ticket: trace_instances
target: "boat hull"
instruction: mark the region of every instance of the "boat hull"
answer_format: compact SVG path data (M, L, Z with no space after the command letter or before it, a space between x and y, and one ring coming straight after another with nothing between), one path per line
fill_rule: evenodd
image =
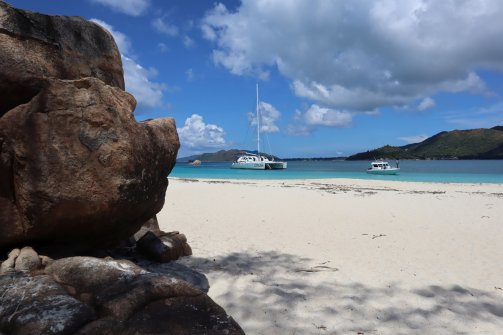
M266 167L266 169L286 169L287 167L287 162L268 162L270 163L265 163Z
M400 169L398 168L391 168L389 169L377 169L373 170L371 169L367 170L368 175L369 174L380 175L397 175Z
M233 162L230 168L239 169L263 170L287 169L287 163L285 162Z
M265 170L266 168L265 163L263 162L234 162L233 164L232 162L231 168L236 169L242 169L261 170Z

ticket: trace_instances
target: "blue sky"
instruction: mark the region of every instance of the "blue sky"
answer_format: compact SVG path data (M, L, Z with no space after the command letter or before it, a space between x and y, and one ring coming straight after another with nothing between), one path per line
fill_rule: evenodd
M499 0L375 0L332 1L326 0L250 0L214 1L192 0L50 0L7 0L16 7L51 14L80 16L102 25L114 35L122 55L127 90L136 97L138 104L135 114L138 120L160 117L175 117L181 142L179 157L230 148L254 149L256 137L254 128L255 84L259 84L263 111L262 130L265 150L283 158L348 155L388 144L399 145L416 142L444 130L467 129L503 125L503 3Z

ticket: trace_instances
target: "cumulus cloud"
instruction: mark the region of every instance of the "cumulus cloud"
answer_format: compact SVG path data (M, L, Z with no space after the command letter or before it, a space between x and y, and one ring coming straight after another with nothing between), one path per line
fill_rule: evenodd
M314 104L304 113L303 118L307 125L319 126L336 127L346 127L350 125L352 121L352 117L351 113L321 107L315 104Z
M280 118L281 114L275 107L268 103L264 102L259 102L260 118L260 131L263 133L270 133L279 132L279 128L276 124L277 120ZM249 121L252 126L257 126L257 120L256 113L249 112L248 117Z
M132 94L136 99L138 103L138 107L137 111L141 112L143 108L150 108L162 106L163 91L166 90L166 85L153 81L157 74L156 68L145 68L134 60L130 55L132 51L131 43L128 37L124 34L114 29L114 27L98 19L91 19L91 21L101 26L110 32L113 36L121 53L121 57L123 65L126 90Z
M417 109L420 111L426 110L426 109L434 107L436 105L435 101L431 98L430 97L426 97L419 103Z
M359 111L373 110L385 106L404 106L440 91L488 94L488 88L476 71L483 69L503 70L503 43L497 43L503 35L503 7L499 0L457 1L391 0L356 0L349 2L317 0L308 1L274 0L242 0L241 5L232 13L221 3L216 4L204 17L201 27L204 37L214 43L213 61L237 75L267 76L271 68L275 67L282 75L291 80L293 91L299 96L332 108Z
M428 138L428 136L423 134L419 135L415 135L411 136L399 137L398 139L403 141L409 144L415 143L419 143L423 141Z
M133 16L138 16L144 14L147 10L150 4L150 0L91 0L91 2L103 5L108 7L114 11L122 13Z
M170 37L174 37L178 35L179 32L178 27L168 22L167 23L165 18L159 18L161 17L157 18L152 21L152 25L157 32L164 34Z
M311 126L307 126L303 120L302 114L303 116L303 113L299 110L295 110L293 118L293 122L288 125L287 128L287 133L291 135L298 136L306 136L311 134L314 129L315 128Z
M191 150L195 150L215 148L220 148L226 146L226 142L224 138L225 132L221 127L211 124L205 124L202 115L194 114L186 119L184 126L181 128L177 128L180 139L181 146Z
M145 107L150 108L162 106L163 91L166 90L166 85L155 82L152 80L157 74L155 69L146 69L132 59L122 55L126 91L130 92L137 100L139 107Z
M351 126L353 117L353 113L346 111L341 111L319 106L317 104L313 104L305 111L296 110L294 114L293 121L288 127L287 132L292 135L308 135L314 131L318 126L329 127L333 127L342 128Z

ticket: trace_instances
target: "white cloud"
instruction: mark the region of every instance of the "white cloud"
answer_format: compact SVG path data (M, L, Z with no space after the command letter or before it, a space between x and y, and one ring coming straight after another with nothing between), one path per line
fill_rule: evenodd
M194 80L194 72L192 68L190 68L185 72L187 81L191 82L192 81Z
M315 127L306 125L305 121L303 119L303 114L300 110L296 110L294 113L293 119L293 123L290 123L287 128L287 133L291 135L298 136L305 136L309 135L314 131Z
M431 98L430 97L426 97L418 104L417 109L420 111L426 110L426 109L434 107L436 105L435 101Z
M155 77L156 73L153 69L146 69L132 59L123 55L122 57L126 90L132 94L137 100L139 107L145 107L150 108L162 106L163 91L166 90L166 85L152 81L153 77Z
M333 108L354 111L366 111L385 106L404 106L440 91L488 94L488 88L476 71L483 69L503 70L503 43L497 43L503 35L503 7L500 0L482 0L472 1L378 0L374 1L356 0L350 2L317 0L308 1L276 0L243 0L238 8L231 13L221 2L205 15L201 27L204 37L214 43L213 61L237 75L256 75L267 74L273 66L284 76L291 80L294 92L299 96Z
M170 50L169 49L169 48L166 43L160 42L157 46L159 50L163 53L164 53Z
M263 133L270 133L279 132L279 128L276 124L276 121L280 118L281 114L275 107L268 103L264 102L259 102L260 114L260 131ZM257 126L257 120L256 113L249 112L248 117L249 121L252 126Z
M210 25L205 24L201 26L201 28L203 35L204 38L211 41L215 41L217 39L217 35L216 33Z
M91 2L100 4L108 7L117 12L120 12L129 15L133 16L137 16L141 15L146 12L150 4L150 0L91 0Z
M338 127L347 127L351 125L352 121L352 114L348 112L340 111L321 107L315 104L314 104L303 114L303 119L307 125L315 126Z
M351 126L353 117L353 113L346 111L341 111L323 107L313 104L305 111L296 110L293 117L293 122L288 125L287 132L291 135L310 135L316 128L321 126L326 127L331 127L342 128Z
M177 128L178 134L180 138L181 146L190 150L196 150L214 148L220 148L226 146L226 142L224 138L225 132L221 127L211 124L205 124L202 115L194 114L186 119L184 126L181 128Z
M128 55L130 54L132 49L130 40L126 35L114 29L114 27L101 20L95 19L91 19L91 21L101 26L110 32L113 36L121 53L121 57L123 65L125 84L126 91L130 92L136 99L138 104L137 111L141 112L143 108L161 107L163 103L163 91L166 90L166 85L164 84L153 81L157 74L156 68L145 68Z
M183 43L186 48L191 48L193 47L195 43L194 40L187 35L184 35L183 38Z
M165 19L161 18L157 18L152 21L152 25L155 29L158 32L166 35L170 37L174 37L178 35L179 32L178 27L167 22L165 22Z
M411 136L399 137L398 139L403 141L409 144L415 143L419 143L423 141L428 138L428 136L423 134L419 135L415 135Z
M316 82L305 83L299 80L295 80L292 84L293 90L297 96L307 98L324 104L330 106L337 106L337 108L342 108L366 112L388 104L395 105L405 105L410 98L409 97L396 94L395 96L384 96L378 92L374 92L366 88L359 88L349 89L343 86L339 85L326 86Z

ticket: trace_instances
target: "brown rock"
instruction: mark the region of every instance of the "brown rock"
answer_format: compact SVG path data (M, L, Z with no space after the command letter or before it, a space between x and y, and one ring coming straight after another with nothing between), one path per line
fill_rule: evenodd
M156 236L160 236L165 233L161 230L160 230L156 215L145 222L140 228L132 237L135 241L135 242L142 238L146 233L150 231L151 232Z
M19 254L16 260L14 269L17 271L21 271L30 272L36 270L41 267L41 262L38 254L30 247L25 247L21 249Z
M122 322L108 319L100 319L88 324L75 334L78 335L88 335L103 334L113 328L114 334L132 335L139 334L204 335L240 335L245 334L240 327L230 316L226 315L224 310L205 295L203 294L198 296L188 297L174 297L166 299L156 300L148 304L138 311L127 320Z
M171 248L177 248L178 257L188 256L192 256L192 250L190 246L187 242L187 239L185 235L176 231L174 232L165 233L160 237L164 244Z
M34 276L24 272L15 271L0 278L0 330L9 334L123 334L244 334L239 325L205 294L184 281L172 277L166 274L151 273L128 261L87 257L72 257L53 261L40 275Z
M16 271L15 270L15 266L17 258L20 254L20 250L18 249L13 249L8 255L8 259L2 262L0 266L0 275L8 274L8 273Z
M52 261L50 265L45 268L45 273L50 275L58 282L75 288L75 294L99 292L106 290L115 283L132 281L136 276L148 272L130 261L124 260L107 260L91 257L70 257Z
M170 118L158 119L137 123L132 115L135 105L135 99L127 93L92 77L73 81L49 79L38 95L25 105L18 106L0 118L0 214L0 225L2 229L0 236L0 248L29 241L58 243L81 247L90 247L127 238L137 231L143 223L154 216L162 207L168 182L167 177L175 163L179 142L174 120Z
M9 110L20 104L26 103L39 92L46 78L50 77L62 79L78 79L86 77L95 77L109 85L124 89L124 83L122 65L120 54L111 34L96 24L78 17L51 16L14 8L0 0L0 60L2 65L0 69L0 93L2 100L0 107L0 117Z
M150 259L155 261L164 263L179 259L180 257L193 255L191 248L188 244L185 235L181 234L177 231L167 232L160 230L156 216L155 216L144 223L142 227L131 237L136 243L136 249L145 256Z
M164 233L160 229L157 218L155 215L154 217L148 220L143 224L142 228L145 228L152 232L157 236L159 236Z
M160 240L156 235L149 231L147 231L136 243L136 247L139 252L143 254L150 259L163 263L176 259L172 253L171 249Z
M152 232L143 227L134 237L141 236L136 243L137 250L148 258L158 262L164 263L176 260L184 256L188 256L192 255L192 251L187 242L185 235L177 233L163 233L159 238Z

